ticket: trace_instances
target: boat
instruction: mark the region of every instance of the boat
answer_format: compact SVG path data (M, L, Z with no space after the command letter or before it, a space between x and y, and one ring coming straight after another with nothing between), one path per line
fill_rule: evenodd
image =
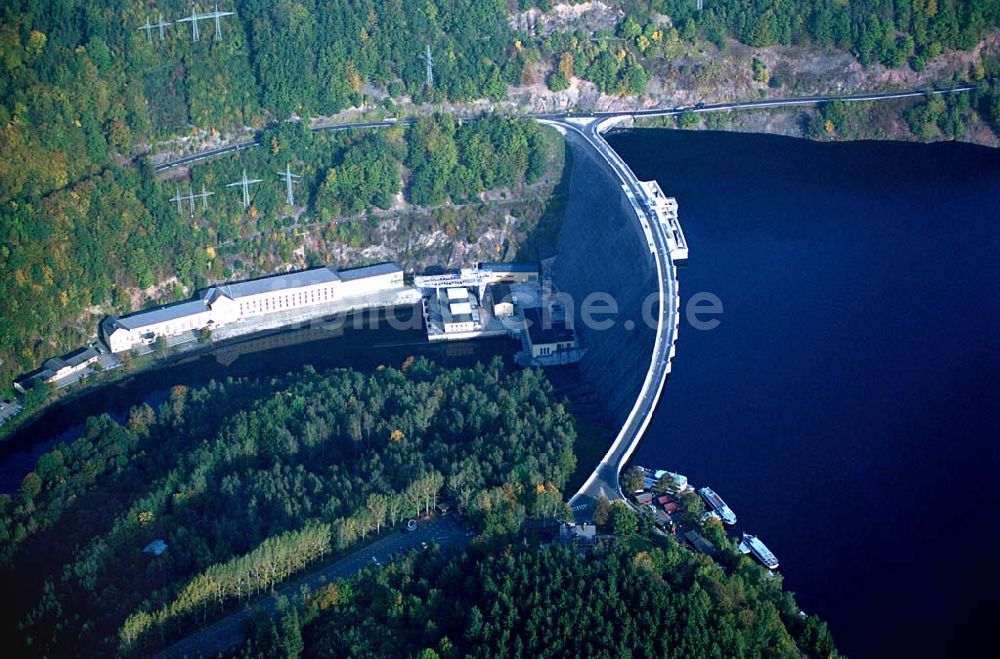
M776 570L779 566L779 561L775 556L760 539L751 534L744 532L739 547L741 553L748 554L752 554L762 563L771 570Z
M697 490L698 494L702 496L709 505L720 517L724 523L731 526L736 524L737 518L733 512L720 497L711 488L706 486Z

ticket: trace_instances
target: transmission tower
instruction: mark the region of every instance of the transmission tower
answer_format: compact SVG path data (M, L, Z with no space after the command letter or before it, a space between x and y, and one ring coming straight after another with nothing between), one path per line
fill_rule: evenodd
M290 164L286 164L286 169L284 173L279 173L278 177L286 182L286 201L289 206L294 206L293 179L301 178L301 176L292 174L290 171Z
M193 214L193 208L194 198L201 198L203 202L203 211L208 211L207 197L213 195L215 192L207 192L205 188L204 184L202 184L201 189L201 193L196 195L191 192L192 216Z
M249 209L250 205L249 185L261 182L263 180L257 179L248 179L244 168L241 180L228 184L227 187L239 186L242 188L243 198L243 209Z
M154 37L152 35L154 30L158 30L159 38L160 42L164 40L164 27L170 27L172 24L163 21L162 15L160 15L159 22L155 24L151 24L148 18L146 24L138 28L138 30L146 31L147 41L152 42Z
M202 15L206 18L214 19L215 25L215 35L217 39L221 39L221 29L220 18L227 16L234 15L234 12L220 12L218 6L218 2L215 2L214 11L208 14Z
M215 32L216 38L221 38L221 27L220 18L227 16L234 15L234 12L220 12L216 1L214 12L205 13L199 13L196 4L192 4L192 11L190 16L178 20L175 22L190 22L192 27L192 40L196 42L200 40L199 21L204 20L210 20L214 19L215 25Z
M179 215L183 212L182 206L182 202L186 200L186 197L181 195L180 190L178 185L176 188L177 194L173 197L168 200L172 202L176 201L178 208Z
M190 214L193 218L195 210L195 199L201 198L203 202L203 210L207 211L207 197L213 195L213 192L207 192L203 183L201 193L197 194L193 193L193 189L190 185L188 195L182 195L178 186L176 195L169 200L177 203L179 213L183 214L183 208L182 203L187 200L190 204Z
M434 61L432 55L430 46L428 43L425 48L424 61L425 59L425 80L428 90L434 86L433 73L433 65Z
M174 21L179 23L186 22L190 22L192 27L192 40L196 42L201 40L198 26L198 22L202 17L197 12L196 5L192 4L192 12L190 16Z

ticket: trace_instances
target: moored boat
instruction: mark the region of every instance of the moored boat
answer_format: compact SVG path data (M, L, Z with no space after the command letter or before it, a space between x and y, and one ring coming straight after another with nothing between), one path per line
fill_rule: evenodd
M776 557L760 539L751 534L744 532L738 549L745 554L749 553L754 555L758 560L771 570L776 570L779 566L779 562Z
M737 519L734 513L722 499L718 494L714 492L711 488L706 486L698 489L698 494L702 496L712 509L717 513L724 523L731 526L736 524Z

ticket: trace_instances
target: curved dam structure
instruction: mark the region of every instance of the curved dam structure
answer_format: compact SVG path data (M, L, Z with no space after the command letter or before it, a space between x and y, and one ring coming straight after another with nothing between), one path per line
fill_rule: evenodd
M581 363L583 374L596 385L613 419L622 426L603 459L570 502L578 518L590 518L597 497L622 498L618 474L640 441L650 421L671 367L679 324L679 292L675 260L686 259L688 249L676 217L676 203L662 195L657 184L642 184L600 134L622 118L615 117L604 120L543 120L563 131L573 156L568 205L553 276L561 291L570 295L577 331L589 351Z

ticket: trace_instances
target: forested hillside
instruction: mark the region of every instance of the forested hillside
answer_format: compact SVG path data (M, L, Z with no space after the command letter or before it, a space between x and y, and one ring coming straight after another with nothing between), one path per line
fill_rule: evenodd
M14 0L3 5L0 32L0 119L3 128L0 197L6 199L45 194L143 150L157 137L183 133L191 126L215 130L301 115L329 114L380 97L462 101L506 96L506 85L519 85L525 63L562 55L564 36L521 34L511 29L504 0L437 0L433 2L357 0L232 0L219 8L236 13L221 20L221 38L217 39L210 21L201 22L202 40L192 42L189 24L172 23L162 40L139 29L148 21L174 20L190 13L190 4L182 0L161 0L157 3ZM617 2L627 14L614 29L621 43L598 39L592 51L575 35L577 61L566 71L597 81L607 92L641 92L641 57L660 55L669 30L654 22L652 12L667 15L680 37L720 40L728 34L751 46L809 42L848 49L862 61L917 66L948 48L969 48L1000 20L998 0L872 0L865 2L766 0L706 0L704 12L696 13L694 0L625 0ZM434 57L434 88L426 88L423 55L429 45ZM524 0L511 10L535 5L547 8L553 3Z
M550 516L565 510L560 490L574 467L574 424L540 371L507 373L499 360L470 369L446 370L422 359L366 375L344 370L319 375L309 369L272 382L232 381L193 391L178 386L158 409L136 407L123 425L106 416L92 418L82 438L43 454L16 496L0 495L0 557L3 561L5 639L19 639L18 654L76 656L149 647L227 604L240 602L323 555L344 549L434 505L439 495L480 521L487 533L503 533L529 516ZM168 549L159 557L142 551L154 538L165 539Z
M660 658L772 656L787 657L838 657L825 624L814 616L801 616L791 594L781 590L781 582L745 557L732 569L723 568L667 539L659 538L636 550L619 541L585 554L567 548L529 549L518 545L456 557L442 555L413 557L344 582L336 582L315 593L305 610L290 609L273 621L256 620L251 628L252 640L230 656L243 657L470 657L627 657Z
M702 14L698 15L695 2L688 0L652 0L649 5L655 10L669 15L686 30L697 29L709 39L719 41L728 33L743 43L753 46L811 43L850 50L863 63L878 61L896 67L912 64L916 69L946 49L968 49L975 45L987 29L1000 24L1000 3L995 0L867 0L863 2L844 2L840 0L813 0L809 2L794 0L705 0ZM686 27L689 21L696 27Z
M193 42L190 23L172 23L192 11L186 0L148 2L11 0L0 7L0 202L0 376L4 380L80 343L94 331L94 317L143 304L139 291L161 283L160 297L176 298L199 279L267 270L276 264L261 258L261 246L273 241L275 251L286 256L304 245L266 231L302 214L284 211L280 185L258 186L250 219L264 222L252 232L242 216L216 195L209 216L183 217L165 201L179 189L156 181L143 163L169 137L171 145L269 128L291 117L327 116L358 105L392 114L421 104L504 99L511 89L545 87L558 91L584 79L606 95L643 95L675 73L709 84L703 65L664 66L708 40L725 47L727 36L756 47L774 44L812 44L843 49L864 63L919 69L940 52L972 46L1000 21L1000 0L839 1L707 0L699 14L693 0L608 0L614 20L598 30L521 28L514 16L533 7L550 10L551 0L227 0L218 9L236 13L220 19L218 39L212 20L200 21L201 40ZM532 139L495 124L483 135L442 125L443 150L427 159L439 136L432 131L415 135L417 149L398 135L348 137L295 157L310 178L301 193L310 203L304 219L326 221L365 207L385 207L402 188L416 204L468 201L479 189L509 185L508 152L529 181L538 170ZM183 176L179 184L226 181L245 166L268 178L289 163L287 150L249 154ZM981 88L971 104L987 119L1000 124L1000 85L991 66L976 71ZM222 264L211 256L219 238L256 240ZM368 235L354 226L335 226L328 240L358 244ZM910 120L917 135L939 135L922 127L938 123L942 113L934 109ZM434 63L433 86L426 86L424 54L429 45ZM140 29L162 19L171 23L163 32ZM237 259L249 268L231 268ZM523 140L529 141L526 167Z
M375 221L355 216L369 209L429 207L476 201L484 190L534 185L549 168L560 146L535 123L493 117L459 126L450 116L429 117L412 127L377 132L313 133L299 122L264 130L261 147L193 167L187 181L166 182L156 179L146 167L109 166L48 195L31 195L0 207L0 310L0 375L6 380L88 340L103 314L136 311L143 305L184 299L196 289L214 282L265 275L292 261L293 252L303 246L290 229L321 228L328 241L361 247L372 244ZM251 207L243 211L238 188L225 187L245 172L264 181L251 189ZM191 189L214 192L209 204L178 207L168 199ZM296 207L286 205L284 186L276 175L288 166L300 179L295 182ZM148 301L134 292L163 282L173 283ZM420 233L456 228L441 222L420 227ZM475 234L475 225L468 225L465 236ZM327 260L322 254L309 254L319 262Z

